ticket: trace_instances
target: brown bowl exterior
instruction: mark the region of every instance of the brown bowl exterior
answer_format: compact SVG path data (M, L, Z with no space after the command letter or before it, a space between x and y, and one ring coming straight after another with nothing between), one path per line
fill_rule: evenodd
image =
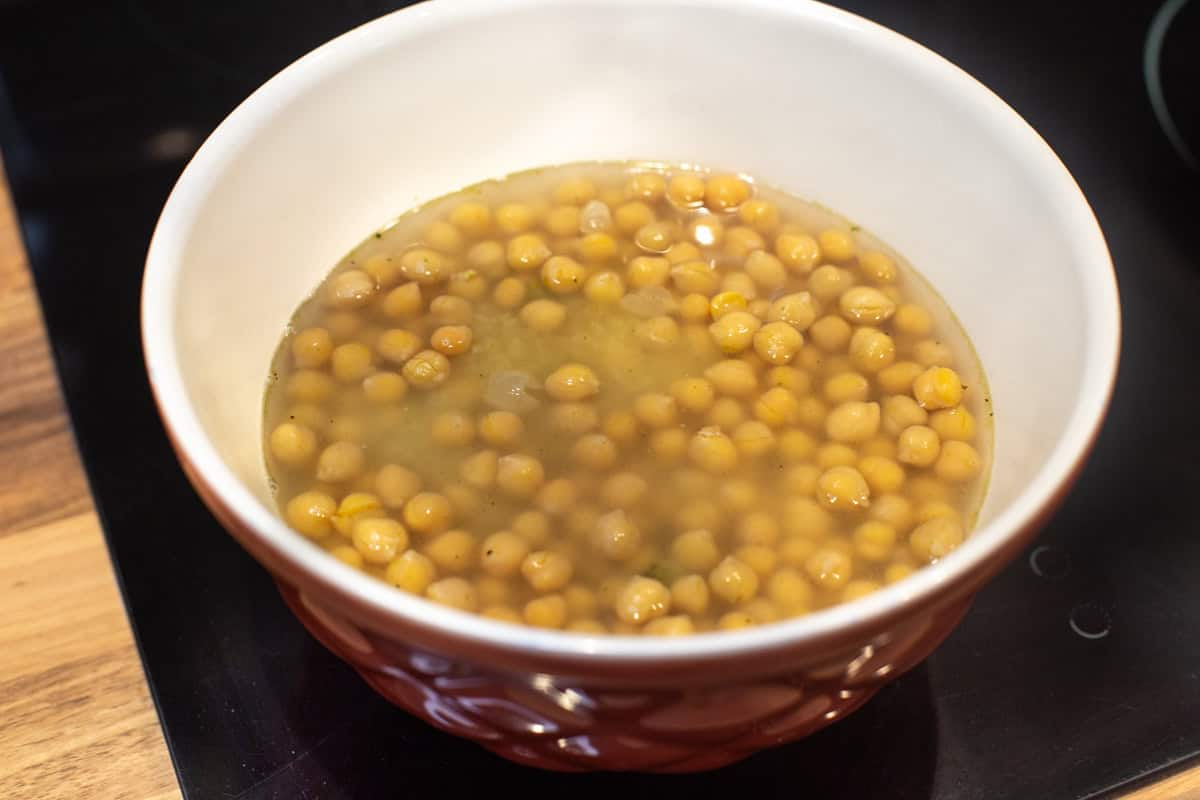
M228 507L194 467L167 428L186 474L217 519L273 575L287 604L315 638L348 663L383 697L444 731L473 740L509 760L540 768L564 771L609 770L660 772L686 772L712 769L738 761L759 750L800 739L844 717L865 703L880 687L920 663L947 637L967 611L974 593L1026 546L1063 500L1087 457L1085 451L1052 500L1030 524L1016 533L978 569L944 585L940 593L895 607L892 613L786 646L750 652L735 651L685 663L636 659L602 661L569 653L542 654L473 641L451 631L372 607L336 588L321 575L303 570L273 548Z

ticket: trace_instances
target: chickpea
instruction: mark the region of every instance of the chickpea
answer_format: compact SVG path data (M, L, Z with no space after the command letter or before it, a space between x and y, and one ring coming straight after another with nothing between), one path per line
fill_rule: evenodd
M709 409L713 404L715 397L715 389L709 381L703 378L681 378L672 382L669 388L670 393L678 407L689 412L701 412Z
M466 261L468 265L489 279L495 279L503 277L508 271L506 256L506 249L500 242L493 240L486 240L475 244L466 252Z
M571 450L571 457L574 462L588 469L599 471L611 468L616 462L619 456L616 444L608 437L603 434L596 433L586 435L577 440Z
M886 393L900 395L909 393L915 380L924 370L923 366L911 361L900 361L884 368L877 373L875 378L882 390Z
M584 288L584 293L588 300L594 303L602 305L614 305L625 295L624 281L618 273L610 271L597 272L585 281Z
M741 204L738 213L739 218L743 223L761 234L767 235L772 233L778 228L780 220L780 213L778 207L768 201L756 199L749 199Z
M972 480L979 475L982 468L980 456L970 444L962 441L950 440L942 444L940 453L935 464L935 472L938 477L946 481L957 483L962 483Z
M811 459L816 451L816 442L812 435L802 430L792 429L779 432L777 443L777 450L780 460L789 464L801 462Z
M366 305L377 291L377 285L374 277L361 270L349 269L338 274L331 279L325 297L326 303L331 307L341 309L349 309L360 308Z
M355 549L366 562L374 564L387 564L395 558L398 551L403 551L408 545L407 532L401 524L388 518L369 518L356 521L353 525L351 538Z
M888 296L878 289L872 287L858 286L846 290L839 298L839 309L849 320L861 324L879 324L891 318L895 312L897 306Z
M830 548L822 548L815 551L806 562L805 567L807 573L811 580L821 588L829 590L841 589L850 579L852 574L852 562L850 557L845 553L839 550Z
M817 240L808 235L791 233L781 233L775 240L775 252L785 266L794 273L807 274L811 272L821 256L821 250Z
M669 464L679 461L687 453L688 443L688 437L686 432L679 428L664 428L651 432L648 443L650 452L661 462Z
M787 615L792 616L806 613L811 610L813 603L813 588L804 575L794 569L786 567L772 574L766 584L766 596Z
M704 614L708 608L709 598L709 590L704 578L699 575L692 574L676 579L670 586L670 599L671 607L685 613L698 616Z
M943 517L937 517L924 522L911 532L908 543L915 557L922 562L934 563L947 555L959 546L964 538L963 528L957 521Z
M452 521L453 511L450 501L441 494L426 491L418 493L408 500L404 506L402 514L404 523L409 529L425 534L436 533L446 529Z
M506 250L506 260L511 269L521 272L529 272L537 269L552 256L551 250L539 234L519 234L509 240Z
M550 532L550 521L546 514L540 511L529 510L517 514L510 523L509 528L514 532L532 545L542 544L548 539Z
M933 320L928 311L918 305L910 304L902 304L896 310L893 323L898 333L914 337L928 337L933 329Z
M669 181L666 192L668 198L672 203L681 208L696 208L703 204L706 191L705 180L696 174L681 173L674 176Z
M362 388L364 396L369 402L379 405L385 405L395 403L403 399L407 393L407 384L401 375L394 372L378 372L364 378L362 382Z
M363 569L365 563L364 559L352 545L339 545L328 550L329 554L346 565L359 569Z
M533 227L536 220L534 210L527 205L518 203L503 204L495 210L494 219L496 227L501 233L511 236L523 233Z
M906 476L903 467L891 458L879 456L866 456L859 461L857 467L864 477L873 493L882 494L888 494L898 492L904 484Z
M945 501L934 500L921 503L916 510L915 520L918 525L934 519L947 519L957 522L961 521L960 516L955 508Z
M567 478L558 478L546 482L537 493L534 501L537 506L548 513L555 514L564 514L575 506L579 497L579 490L574 481Z
M929 415L929 425L939 436L943 440L969 441L975 437L976 425L973 415L963 406L938 410Z
M861 443L875 436L880 427L880 407L878 403L872 402L848 401L837 406L830 413L825 422L826 433L832 441L844 443Z
M891 558L897 538L896 528L883 521L870 520L861 524L854 529L853 540L855 554L859 557L874 563L882 563Z
M658 316L646 320L639 324L636 335L647 349L657 352L662 352L673 347L678 343L680 334L678 325L673 318L666 316Z
M856 372L842 372L827 379L823 387L823 396L832 403L843 403L857 401L865 401L870 393L870 383L868 379Z
M776 445L775 436L769 425L757 420L750 420L742 423L734 430L732 438L739 453L750 458L754 458L762 456L770 452Z
M563 554L552 551L540 550L529 553L521 562L521 572L530 587L540 593L553 592L564 588L569 582L574 570L571 560Z
M486 489L494 484L497 472L498 454L493 450L482 450L461 461L459 469L459 475L464 482L473 487L480 489Z
M707 295L713 295L719 286L720 278L711 264L706 261L696 260L690 260L678 264L672 267L670 271L671 280L678 292L685 294L696 293Z
M294 468L304 466L311 462L316 455L317 445L317 437L311 429L301 424L287 422L279 425L271 432L269 442L271 453L277 462L285 466Z
M768 322L754 334L753 341L754 351L767 363L777 365L785 365L791 362L803 344L803 335L792 325L784 321Z
M554 405L549 411L549 424L556 432L575 435L586 433L595 429L600 424L599 416L595 407L589 403L583 402L565 402Z
M317 368L323 366L329 359L333 351L332 337L326 328L308 328L295 334L292 340L291 347L294 366L301 368Z
M291 527L307 537L317 539L325 537L334 531L330 520L337 510L336 501L327 494L317 491L307 491L297 495L287 502L284 516Z
M721 245L724 240L725 231L724 226L718 217L711 216L702 216L694 220L687 225L687 236L697 245L704 247L716 247Z
M897 451L897 457L900 462L919 467L927 467L932 465L937 459L941 449L940 441L936 432L932 429L923 425L911 425L900 432Z
M598 518L590 535L590 541L593 548L608 559L616 561L625 561L635 557L642 545L642 536L637 526L624 510L618 509L603 515Z
M619 444L629 444L638 436L639 428L637 420L633 413L628 411L615 411L607 415L602 422L602 432Z
M466 235L476 238L483 236L490 232L492 225L492 214L490 209L487 205L477 202L464 202L453 209L449 216L449 221Z
M580 228L581 212L579 207L572 205L558 205L548 211L542 224L548 232L557 237L563 238L571 236L579 232Z
M922 408L932 410L955 407L961 402L964 388L958 375L954 370L944 367L930 367L913 381L913 395Z
M678 562L686 569L693 572L707 572L716 566L720 559L720 551L711 532L705 529L697 529L688 531L677 536L673 541L671 547L672 558Z
M415 355L421 348L421 340L413 333L403 329L390 329L382 333L376 343L376 348L386 361L396 364L403 364Z
M817 429L821 427L827 415L828 410L825 404L820 398L810 395L798 400L795 412L796 422L802 426L812 429Z
M436 577L436 567L430 559L414 550L409 549L393 560L386 569L384 575L387 582L401 589L414 594L423 594Z
M683 615L674 615L661 617L648 622L643 629L643 634L658 636L678 636L689 635L695 632L695 627L690 617Z
M565 599L560 594L547 594L529 600L524 607L521 618L528 624L535 627L554 629L563 627L568 617L568 611Z
M523 303L527 292L525 283L518 278L508 277L498 282L492 293L492 299L495 304L505 309L511 309L515 308Z
M928 420L929 416L927 412L919 406L914 399L906 395L896 395L884 399L882 405L883 430L888 434L897 435L911 426L923 426Z
M736 468L738 461L738 450L734 442L717 427L712 426L702 428L695 434L687 448L689 456L693 463L714 474L725 474Z
M456 577L450 577L435 581L428 586L425 591L425 596L434 602L464 611L472 612L476 610L478 604L475 589L469 582L462 578Z
M420 390L430 390L445 383L450 373L450 365L448 359L442 354L433 350L425 350L418 353L405 363L402 369L402 375L411 386Z
M850 325L842 318L830 315L821 318L813 323L809 331L809 336L818 347L828 353L835 353L845 351L848 345L852 334Z
M469 445L474 441L476 430L473 420L467 415L461 412L449 411L438 415L432 420L431 431L432 437L437 444L446 447L461 447Z
M897 271L894 259L881 252L872 250L860 252L858 259L859 267L866 276L875 282L881 284L894 282L897 276Z
M540 333L548 333L558 329L566 320L566 308L562 304L552 300L544 299L536 299L526 304L519 313L520 320L529 328Z
M822 473L817 482L817 499L827 508L834 511L844 512L864 508L869 505L870 489L866 480L858 470L849 466L835 466Z
M898 532L908 531L915 523L915 515L910 501L905 497L898 495L885 495L876 499L871 505L870 514L873 519L889 524Z
M733 258L745 261L748 268L751 261L750 257L752 253L762 250L766 247L766 242L758 233L751 228L743 226L736 226L728 230L725 237L723 250L725 254Z
M940 341L928 340L923 340L915 343L912 347L912 359L926 367L941 366L946 366L953 363L953 354L949 347Z
M394 261L391 256L382 254L370 256L361 269L375 281L377 290L382 291L394 287L401 277L398 261Z
M772 427L777 428L793 424L798 421L800 405L799 401L791 392L781 387L774 387L765 391L753 404L753 411L756 418Z
M823 255L830 260L837 262L847 261L855 256L857 248L851 233L842 229L832 228L822 231L818 236L818 241Z
M370 349L365 345L359 342L352 342L340 345L334 349L331 355L331 372L338 381L344 383L352 383L361 381L371 370L373 357Z
M588 179L580 176L567 179L558 185L553 192L554 201L561 204L583 205L595 198L597 193L594 183Z
M510 454L499 458L498 463L496 482L500 489L506 493L518 497L530 497L540 488L544 480L544 469L540 461L530 456L518 454Z
M519 441L524 431L524 424L520 416L510 411L494 411L486 413L479 421L479 435L486 443L495 447L511 447Z
M748 417L742 404L733 398L723 397L715 401L707 416L707 422L723 429L733 429Z
M753 367L745 362L733 359L728 359L716 363L706 369L703 376L713 385L718 392L735 397L744 397L754 392L758 385L758 377Z
M713 594L730 604L739 604L751 599L757 594L759 587L759 578L756 572L748 565L734 556L727 556L710 571L708 578L709 586Z
M337 441L327 446L318 456L316 478L323 483L338 483L350 480L361 474L365 467L365 457L362 447L356 443L347 441Z
M618 254L617 242L610 234L603 232L593 232L583 236L578 240L577 249L578 254L586 263L594 265L603 264L613 260Z
M562 401L580 401L594 396L599 393L600 385L599 380L591 369L581 364L566 364L554 371L546 378L545 385L546 392L554 399Z
M455 573L463 572L474 566L476 558L477 541L470 533L460 530L449 530L437 535L425 547L426 554L440 569Z
M660 174L647 172L634 174L625 185L624 193L626 197L642 200L648 202L655 202L663 197L666 192L666 182Z
M883 369L892 365L896 356L896 349L893 339L882 331L870 328L860 328L852 335L849 345L850 360L856 368L870 374L876 373Z
M562 295L578 292L582 289L587 276L587 268L567 256L555 255L545 261L541 268L541 276L543 285L553 294Z
M472 343L472 332L470 327L459 325L450 325L437 328L430 337L430 344L433 349L447 356L453 356L460 355L469 351Z
M664 286L670 274L671 264L666 258L646 256L637 256L628 263L626 276L631 288L637 289L649 286Z
M711 317L714 321L732 312L746 309L747 303L745 296L741 293L736 291L722 291L712 297L708 304Z

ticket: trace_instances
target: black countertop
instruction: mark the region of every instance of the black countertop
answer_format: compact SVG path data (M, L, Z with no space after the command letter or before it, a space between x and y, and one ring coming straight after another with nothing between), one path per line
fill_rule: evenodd
M917 4L872 0L838 3L930 46L980 78L1032 122L1071 169L1095 208L1117 263L1126 325L1123 363L1112 411L1082 481L1036 545L982 592L961 628L926 663L879 693L861 712L809 739L702 776L561 776L519 768L427 727L380 700L346 667L313 642L285 610L266 574L223 533L192 492L169 450L145 381L138 338L137 303L144 254L157 213L186 160L217 122L266 78L312 46L401 4L351 0L243 0L237 3L134 0L0 0L0 143L77 435L154 694L185 793L190 798L384 797L432 787L452 794L484 783L493 790L532 787L584 794L645 789L723 795L746 788L773 796L937 798L1088 798L1193 757L1200 749L1200 534L1196 506L1200 488L1200 175L1188 170L1158 125L1143 85L1143 44L1160 2L931 0ZM1197 62L1200 0L1182 7L1164 42L1165 91L1186 136L1195 136Z

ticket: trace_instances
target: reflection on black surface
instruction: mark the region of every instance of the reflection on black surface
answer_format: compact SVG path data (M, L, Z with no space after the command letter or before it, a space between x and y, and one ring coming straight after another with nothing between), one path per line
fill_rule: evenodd
M1174 155L1155 123L1141 82L1141 47L1158 0L1049 3L939 0L918 4L855 0L844 5L924 42L974 73L1032 121L1073 171L1098 213L1121 277L1126 328L1123 366L1109 422L1077 489L1038 543L982 593L960 630L925 664L845 721L808 740L703 777L547 776L510 766L469 743L444 736L382 702L345 666L317 646L287 613L268 578L206 514L175 464L150 399L141 363L136 312L142 261L156 215L191 149L255 86L303 51L393 6L369 0L250 0L228 3L133 0L0 0L0 140L73 418L183 787L190 798L386 797L456 782L521 785L587 794L645 788L727 796L750 787L764 796L944 798L1083 798L1200 751L1200 599L1195 588L1200 556L1194 509L1200 482L1194 451L1200 437L1194 343L1200 340L1200 185Z

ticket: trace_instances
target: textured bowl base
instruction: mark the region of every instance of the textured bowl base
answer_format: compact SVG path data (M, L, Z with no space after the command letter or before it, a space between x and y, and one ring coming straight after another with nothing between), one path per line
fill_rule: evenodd
M857 710L884 684L921 662L949 633L969 607L970 597L900 626L874 642L830 657L828 661L783 674L713 687L678 689L618 689L590 687L569 679L542 674L501 674L412 648L400 642L379 638L324 608L299 591L280 582L283 598L316 640L353 666L372 688L389 701L447 733L476 741L501 757L520 764L557 771L594 771L693 772L713 769L739 761L756 752L806 737Z

